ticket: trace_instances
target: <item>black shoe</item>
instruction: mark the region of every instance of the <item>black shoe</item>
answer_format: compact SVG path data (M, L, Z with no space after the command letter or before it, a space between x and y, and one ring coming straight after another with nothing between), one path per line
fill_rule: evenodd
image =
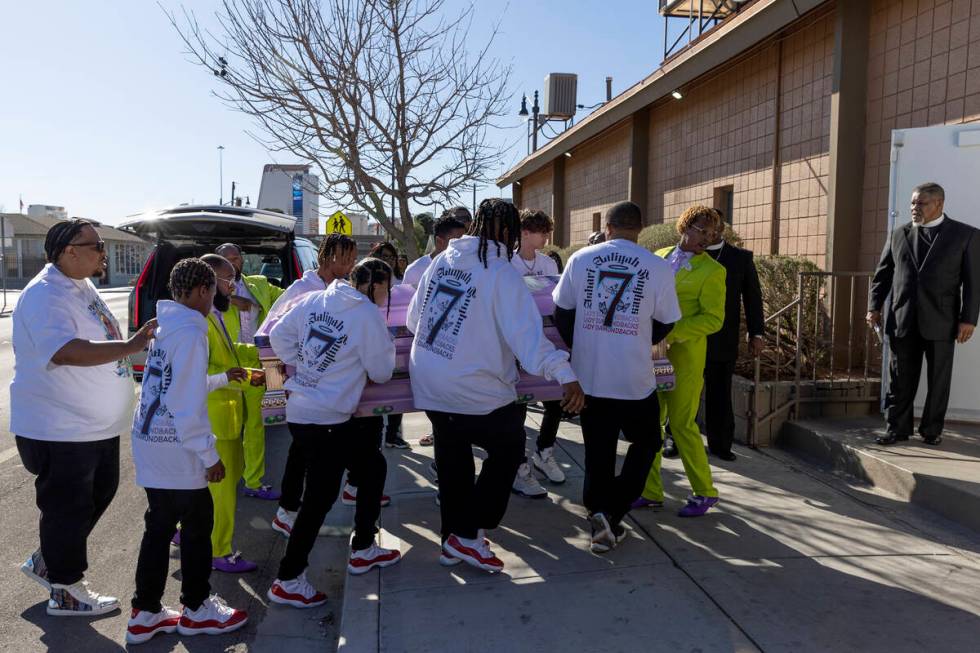
M899 441L909 441L909 435L900 435L892 433L886 433L885 435L876 437L875 442L880 445L892 445Z
M711 452L713 455L722 460L731 462L736 460L737 456L730 450L726 452Z
M408 449L412 449L408 442L398 435L395 435L390 437L386 437L385 442L385 446L389 448Z
M673 458L678 457L679 453L673 438L668 437L665 442L662 455L665 458Z
M933 446L938 446L942 441L942 436L943 435L939 434L934 436L927 436L923 435L922 437L925 444Z

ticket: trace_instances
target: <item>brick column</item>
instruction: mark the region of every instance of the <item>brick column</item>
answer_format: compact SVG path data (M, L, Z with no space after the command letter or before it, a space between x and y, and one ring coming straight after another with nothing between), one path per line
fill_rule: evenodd
M552 163L552 191L551 216L554 222L554 230L551 242L563 248L570 245L570 227L565 209L565 156L558 156Z

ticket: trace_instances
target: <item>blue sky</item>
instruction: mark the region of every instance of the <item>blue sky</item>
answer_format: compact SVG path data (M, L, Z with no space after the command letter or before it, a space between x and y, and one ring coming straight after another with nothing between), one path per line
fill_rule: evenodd
M19 195L28 204L63 204L70 214L113 223L134 212L186 202L217 202L219 189L217 145L224 145L225 199L233 179L239 183L239 192L256 200L262 166L268 162L292 163L297 161L280 155L275 160L244 132L252 125L247 117L225 107L211 95L216 79L188 61L180 41L158 4L147 0L91 2L37 0L33 2L6 2L0 12L4 32L0 48L0 204L5 212L17 212ZM501 30L492 52L503 61L512 63L513 128L491 135L500 144L513 143L498 174L525 155L524 125L517 116L521 93L540 89L548 72L577 72L579 103L588 105L604 100L604 76L613 75L615 95L656 69L662 54L663 26L655 0L559 0L515 1L480 0L476 6L472 37L480 44L494 21L500 20ZM218 1L193 0L184 3L205 22L212 21ZM502 194L494 185L478 189L478 198ZM465 5L463 0L447 0L447 10L455 12ZM179 3L164 0L167 7L179 8Z

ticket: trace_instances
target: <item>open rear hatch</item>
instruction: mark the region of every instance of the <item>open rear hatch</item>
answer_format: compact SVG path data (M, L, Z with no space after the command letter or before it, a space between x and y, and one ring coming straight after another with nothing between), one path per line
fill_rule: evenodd
M141 214L127 218L118 227L147 239L156 240L194 242L203 244L216 242L257 243L267 240L282 242L290 239L297 220L291 216L247 207L201 206L188 206Z

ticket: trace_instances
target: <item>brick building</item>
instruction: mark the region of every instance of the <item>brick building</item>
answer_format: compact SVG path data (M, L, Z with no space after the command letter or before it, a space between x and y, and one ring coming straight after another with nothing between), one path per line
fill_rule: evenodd
M549 210L556 220L555 242L564 245L583 242L598 226L603 212L616 201L628 198L641 206L648 224L674 221L689 204L705 203L729 210L729 219L748 247L760 254L804 255L828 270L871 269L887 232L891 130L980 121L980 0L754 0L665 60L657 70L518 163L496 182L501 186L512 184L516 205Z

